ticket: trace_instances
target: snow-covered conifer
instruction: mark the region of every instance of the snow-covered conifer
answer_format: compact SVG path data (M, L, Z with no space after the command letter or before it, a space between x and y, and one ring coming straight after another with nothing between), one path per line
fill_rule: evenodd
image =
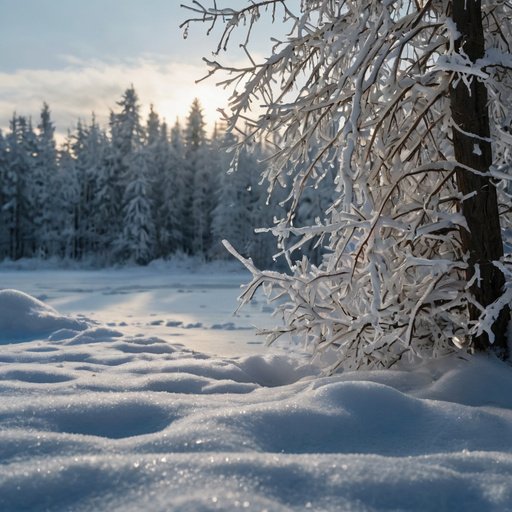
M140 118L140 107L138 97L133 85L123 93L122 99L116 103L120 108L120 112L112 112L110 118L110 145L104 155L104 183L101 191L104 228L101 235L108 247L106 252L111 252L111 244L118 238L125 228L123 213L125 205L126 190L133 176L133 159L142 145L143 137L143 131Z
M184 152L181 129L177 120L170 133L170 141L166 123L162 123L158 143L157 160L159 171L158 180L155 185L159 192L159 200L155 205L155 220L157 235L158 255L166 257L183 249L184 201L184 193L185 185L183 181L184 167Z
M210 245L212 199L212 169L210 163L208 142L206 137L205 124L202 108L197 97L192 103L185 128L185 164L186 168L184 197L185 202L184 244L187 251L205 257Z
M227 258L229 254L222 245L222 239L228 239L241 254L247 256L255 256L258 244L254 232L255 228L267 225L258 223L261 219L258 211L257 204L260 198L258 181L261 169L254 155L244 150L239 151L234 162L230 153L226 149L236 144L236 138L227 131L220 140L213 139L214 151L217 156L219 169L216 174L217 183L216 192L216 204L212 213L212 232L213 238L212 255L218 258Z
M139 148L133 156L131 164L132 173L128 182L123 199L123 232L116 242L117 249L123 259L132 260L139 264L147 264L154 256L155 232L152 215L152 209L149 197L149 187L147 155L143 148Z
M67 259L78 259L82 257L82 234L83 206L81 202L81 193L80 172L77 164L78 162L73 153L73 137L69 132L65 142L59 153L59 166L54 181L60 185L53 191L52 203L54 207L54 224L57 228L52 249L51 255Z
M31 201L33 213L35 236L35 256L46 257L56 250L56 242L58 235L58 225L55 216L59 214L59 205L55 203L57 190L62 186L57 179L57 152L55 138L55 131L48 104L44 103L41 111L36 142L37 149L31 181Z
M35 248L35 237L31 199L32 185L31 180L37 154L36 139L31 124L25 117L14 114L10 122L10 129L6 137L7 153L6 164L3 182L4 202L2 209L3 218L9 234L7 255L14 260L24 257L29 257L33 255Z
M6 193L8 165L8 158L9 154L7 150L7 144L1 129L0 132L0 260L9 256L9 231L7 225L4 207L6 204Z

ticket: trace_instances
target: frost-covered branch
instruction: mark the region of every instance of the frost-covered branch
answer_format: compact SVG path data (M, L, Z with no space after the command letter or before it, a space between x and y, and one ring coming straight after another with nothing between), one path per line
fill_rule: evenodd
M277 305L286 325L270 335L270 342L285 332L312 349L315 354L335 354L335 361L329 368L389 367L399 361L412 361L470 347L472 336L489 329L497 310L510 302L508 287L498 302L482 310L481 320L469 319L468 310L475 302L466 281L471 267L459 234L468 228L460 209L473 195L461 193L455 179L456 169L492 180L499 188L503 228L510 230L510 192L511 130L512 126L510 56L512 5L499 0L483 2L487 53L475 63L457 45L461 35L451 17L451 0L358 0L303 0L297 13L292 14L289 1L251 2L243 9L194 6L205 21L226 23L217 50L226 49L234 29L242 27L249 33L265 13L274 19L278 8L288 26L288 37L275 41L271 56L256 62L249 57L247 65L236 68L209 61L210 73L228 72L220 85L232 90L227 116L233 131L245 120L247 128L244 144L260 139L273 142L274 152L265 175L271 191L288 187L287 214L271 228L290 267L287 274L259 271L247 260L242 260L255 276L241 298L249 300L260 286ZM485 80L490 100L491 136L495 161L487 171L458 162L454 154L452 133L465 129L454 122L450 108L450 91L460 83L469 85L476 80ZM324 217L296 226L305 196L322 187L328 175L336 176ZM308 260L306 248L314 241L324 248L322 261L316 264ZM474 151L485 141L475 138Z

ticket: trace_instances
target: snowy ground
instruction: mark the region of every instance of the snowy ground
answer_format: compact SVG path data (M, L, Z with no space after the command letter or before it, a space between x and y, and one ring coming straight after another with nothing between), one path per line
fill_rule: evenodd
M262 302L233 320L228 298L237 296L241 273L216 270L186 275L181 271L162 273L157 268L108 271L13 271L0 267L1 288L17 288L43 299L45 304L20 293L0 290L0 511L101 511L206 511L211 510L288 511L303 510L398 511L512 511L512 367L486 358L442 360L412 372L374 372L323 377L301 359L264 351L252 343L254 331L241 330L263 317ZM208 342L195 340L199 332Z
M264 300L258 301L234 316L241 284L249 281L250 275L237 264L216 263L197 268L197 260L185 260L172 264L156 262L148 267L100 270L59 270L27 260L17 264L0 264L0 288L15 288L42 300L64 314L79 315L113 328L121 329L125 334L163 337L167 342L184 343L188 347L208 354L235 355L262 353L266 350L262 336L256 336L254 326L270 326L274 321L269 318L271 310Z

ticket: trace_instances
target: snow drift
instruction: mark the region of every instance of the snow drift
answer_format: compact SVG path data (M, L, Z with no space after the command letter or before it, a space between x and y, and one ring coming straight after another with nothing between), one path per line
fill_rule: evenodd
M12 332L26 343L5 343L0 352L0 510L7 512L24 510L201 511L393 510L450 511L512 511L512 370L508 364L482 357L469 359L446 359L427 364L414 371L371 371L323 377L305 361L276 353L234 358L211 357L152 336L131 336L107 327L84 325L19 292L2 292L2 322L12 318Z
M53 332L62 329L82 330L86 328L86 323L72 318L60 315L56 310L37 299L20 291L9 289L0 290L0 344L23 341L44 337Z

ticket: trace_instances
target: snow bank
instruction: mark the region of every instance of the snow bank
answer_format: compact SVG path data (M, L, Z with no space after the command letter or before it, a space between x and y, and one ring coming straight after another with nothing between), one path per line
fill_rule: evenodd
M24 510L221 511L340 511L512 511L512 368L508 365L486 357L437 361L413 371L365 372L324 377L302 360L271 353L237 358L211 357L153 336L131 336L110 328L80 323L19 292L4 291L0 294L3 326L10 317L13 331L31 342L5 344L0 352L0 511L9 512Z
M0 344L31 340L44 337L55 331L62 329L70 329L76 331L83 330L86 326L85 322L60 315L56 310L37 299L17 290L5 289L0 291Z

